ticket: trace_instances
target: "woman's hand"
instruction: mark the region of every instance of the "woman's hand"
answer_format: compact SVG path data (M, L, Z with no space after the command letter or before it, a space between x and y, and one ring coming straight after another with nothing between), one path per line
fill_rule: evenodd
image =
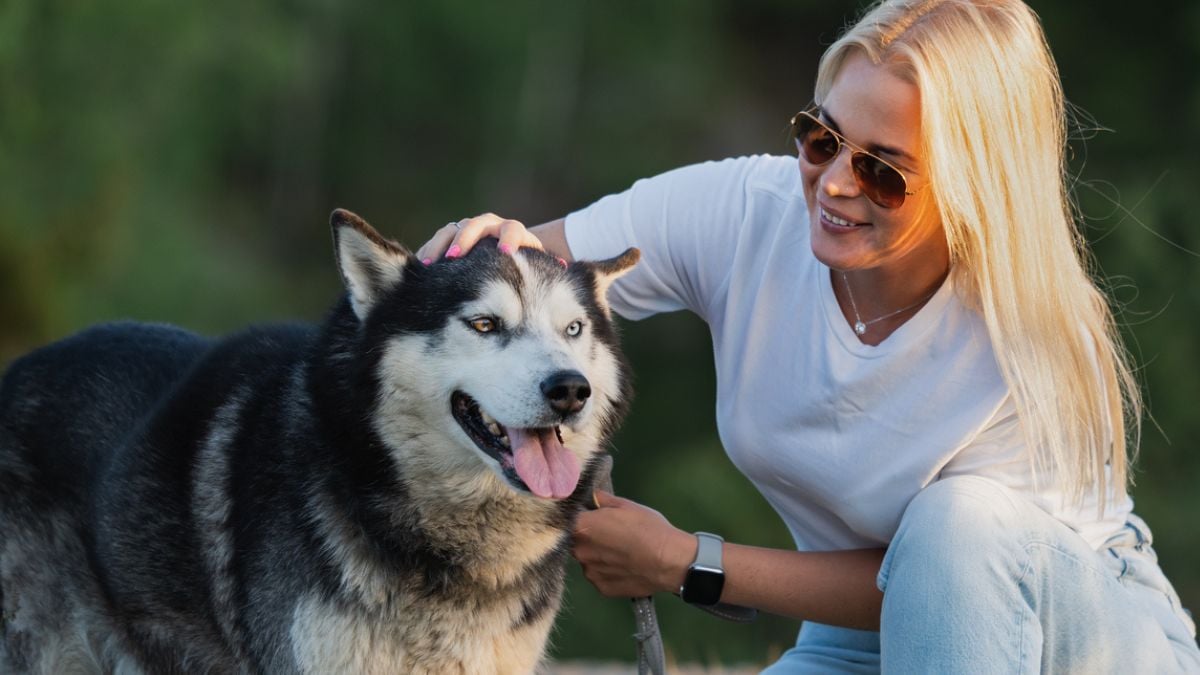
M529 232L520 221L502 218L490 212L482 215L447 224L437 231L434 236L417 251L417 258L427 265L444 254L448 259L464 255L481 239L488 237L495 237L499 239L498 249L503 253L511 254L521 247L527 247L544 250L543 244L536 236Z
M673 526L658 512L635 502L598 491L596 497L599 509L581 513L576 523L572 553L582 566L585 577L604 595L610 597L643 597L659 591L677 592L696 551L695 537Z

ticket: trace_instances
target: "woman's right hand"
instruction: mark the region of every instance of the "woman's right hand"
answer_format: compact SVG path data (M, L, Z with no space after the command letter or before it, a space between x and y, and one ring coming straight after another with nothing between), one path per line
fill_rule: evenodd
M545 251L542 241L528 230L520 221L506 219L491 213L486 214L449 223L437 231L432 238L417 250L417 256L424 264L429 264L443 255L448 258L455 258L464 255L480 240L486 237L495 237L499 239L498 249L503 253L512 255L519 247L528 247Z

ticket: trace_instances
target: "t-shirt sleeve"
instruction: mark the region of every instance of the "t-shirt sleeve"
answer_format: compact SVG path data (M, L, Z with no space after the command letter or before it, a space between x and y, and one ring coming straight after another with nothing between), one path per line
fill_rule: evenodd
M756 156L691 165L636 182L627 191L605 197L566 218L565 231L568 244L575 259L594 260L616 256L629 247L638 247L643 257L637 266L613 285L608 298L615 312L629 319L640 319L657 313L688 309L707 319L709 305L728 279L740 230L746 214L747 186L764 157Z

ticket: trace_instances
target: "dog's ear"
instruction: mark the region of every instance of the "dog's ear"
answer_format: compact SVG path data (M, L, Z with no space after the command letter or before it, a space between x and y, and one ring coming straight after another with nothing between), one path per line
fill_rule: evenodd
M358 215L343 209L336 209L331 213L330 222L333 233L336 258L344 284L349 292L353 311L361 321L365 318L374 304L385 291L400 283L405 266L412 254L394 241L386 239Z
M615 257L604 260L583 263L593 271L597 299L603 309L608 313L609 309L607 298L607 293L612 283L625 274L640 260L640 250L632 247Z

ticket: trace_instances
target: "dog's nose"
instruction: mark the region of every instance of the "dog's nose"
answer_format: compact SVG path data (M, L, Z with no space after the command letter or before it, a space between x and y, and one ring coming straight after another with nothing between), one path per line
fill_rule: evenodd
M580 372L571 370L563 370L555 373L541 382L541 390L552 408L562 415L566 415L578 412L582 409L591 393L589 382Z

